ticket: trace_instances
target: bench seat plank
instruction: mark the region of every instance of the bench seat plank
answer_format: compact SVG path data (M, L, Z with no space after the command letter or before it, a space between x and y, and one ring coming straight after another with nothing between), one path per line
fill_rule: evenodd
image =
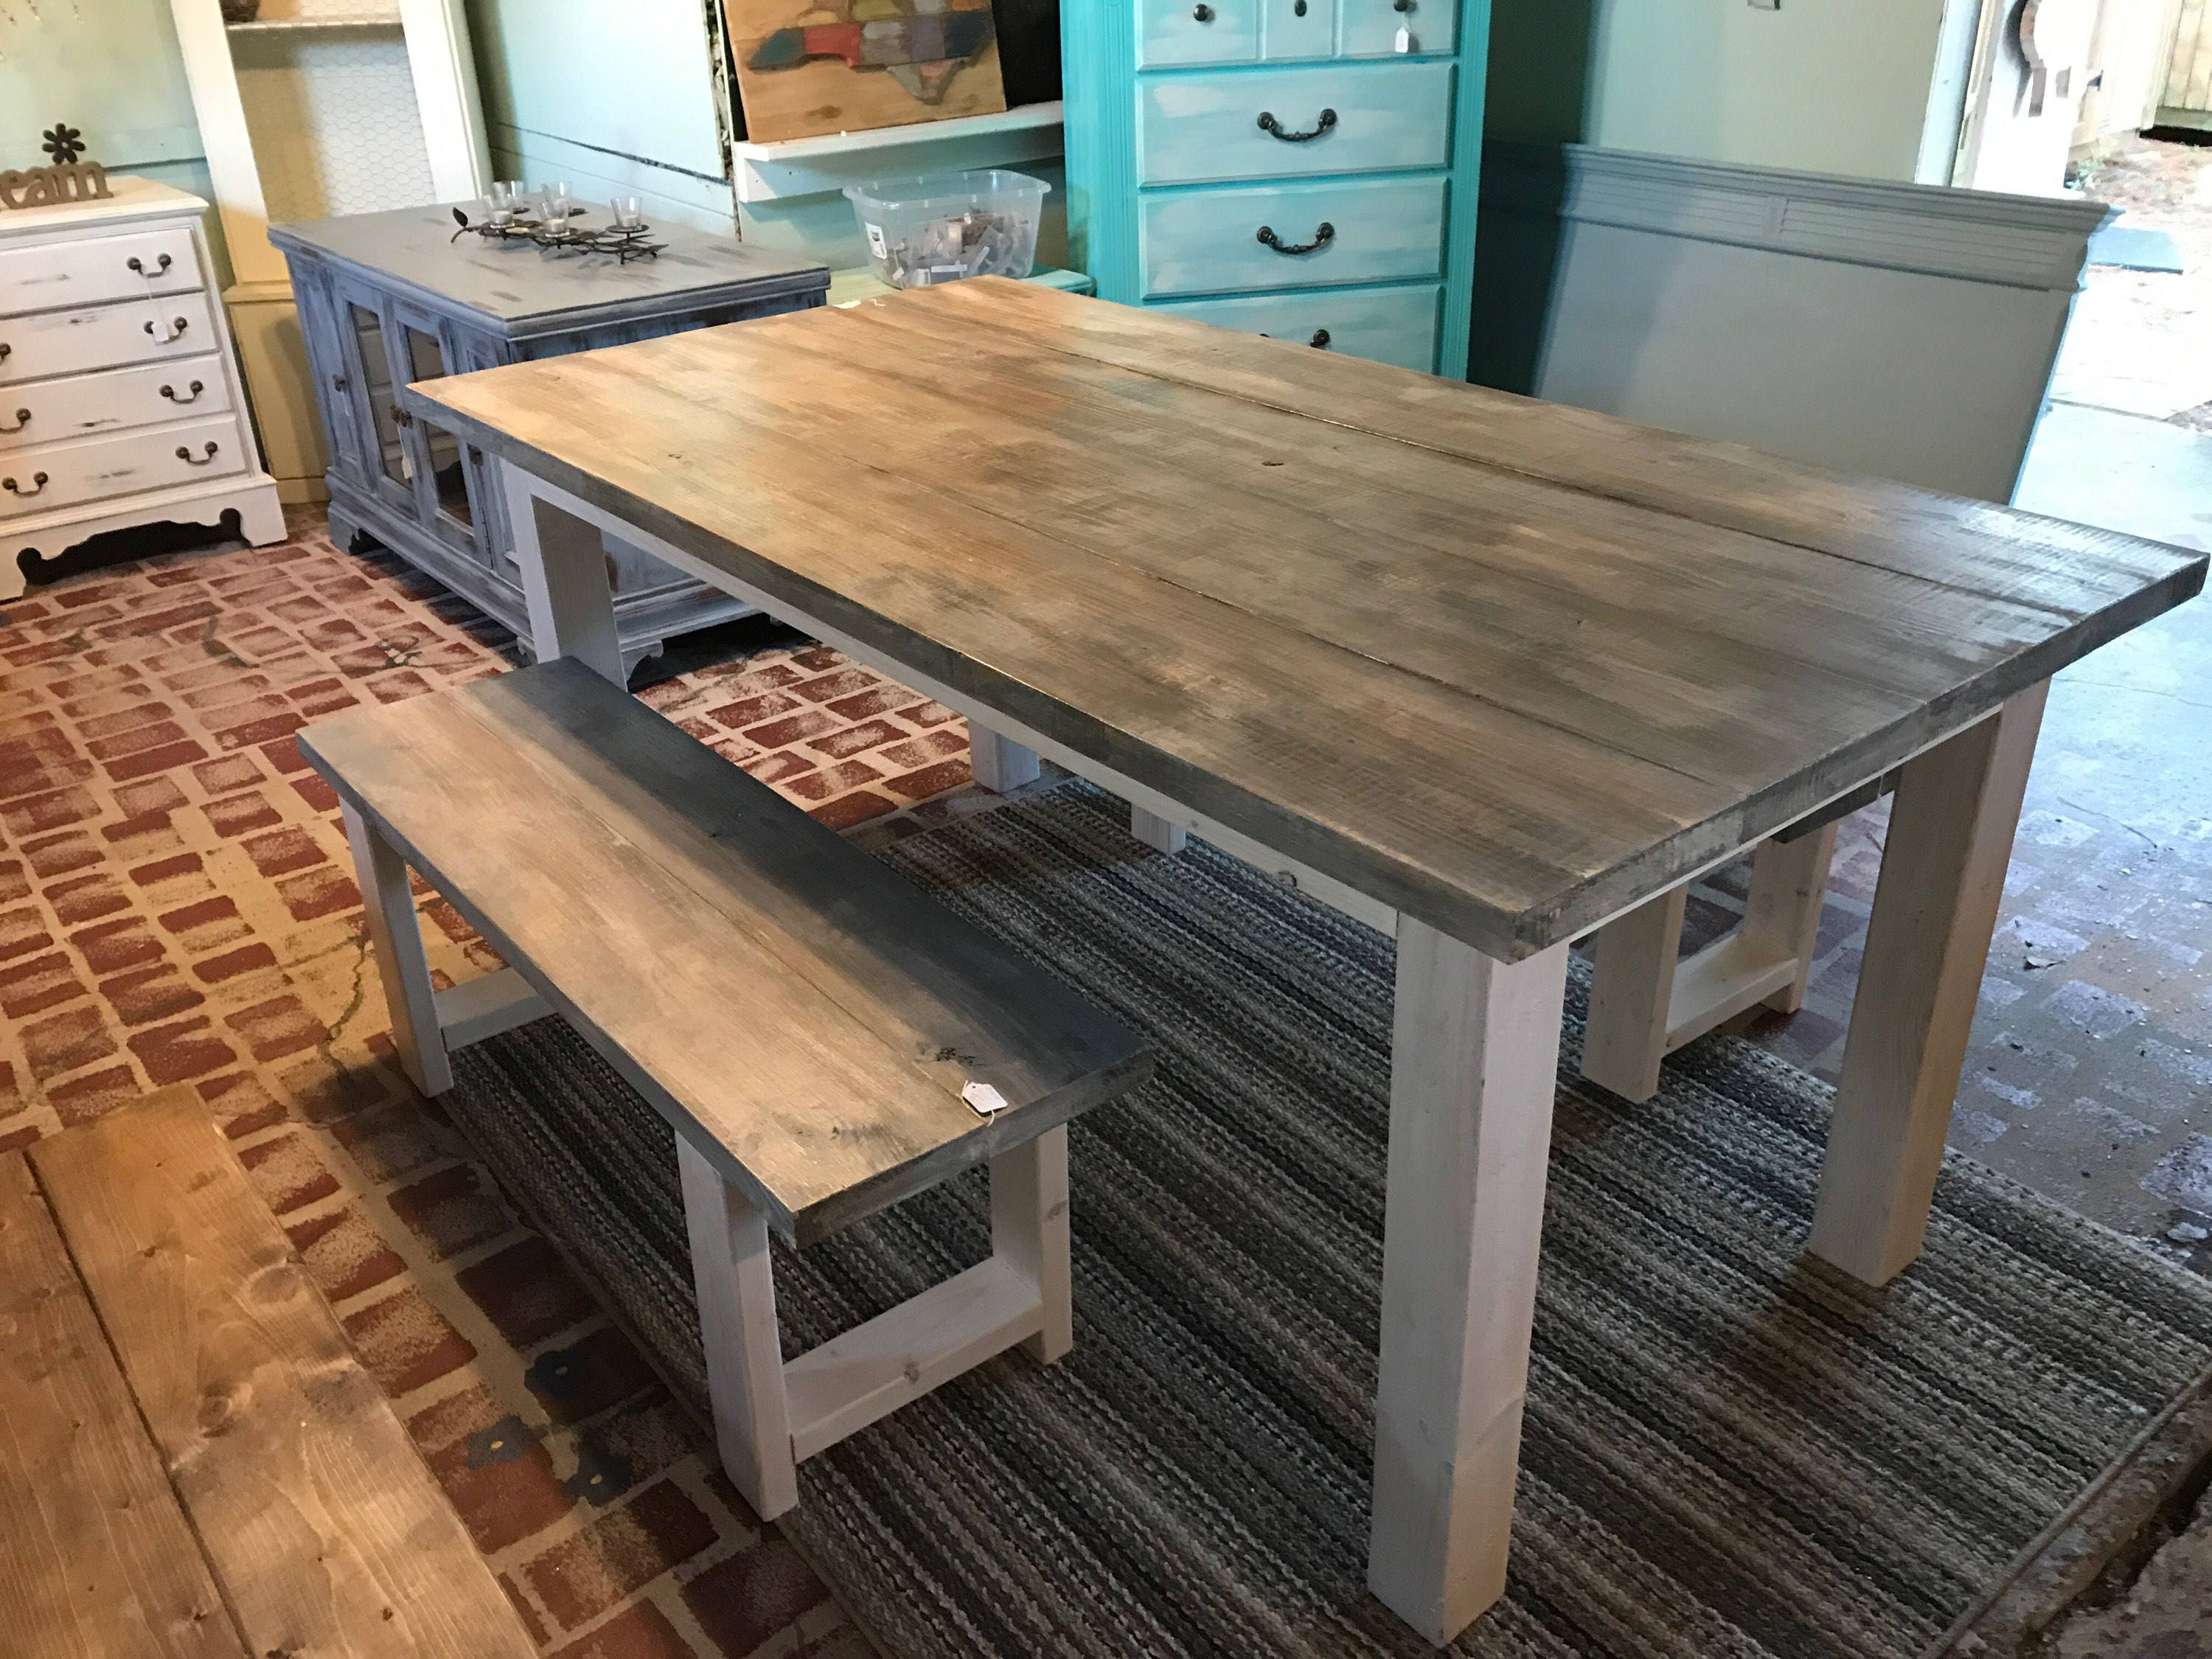
M354 1659L534 1659L535 1646L453 1510L197 1097L186 1091L39 1143L28 1154L169 1475L251 1652Z
M60 1656L143 1656L145 1659L246 1659L242 1647L87 1297L22 1154L0 1155L0 1650Z
M1036 1135L1140 1081L1151 1062L1138 1039L1002 943L969 924L577 662L562 659L391 707L353 711L300 733L301 752L725 1176L757 1200L782 1235L803 1244ZM988 1118L961 1097L970 1082L995 1089L1006 1105Z

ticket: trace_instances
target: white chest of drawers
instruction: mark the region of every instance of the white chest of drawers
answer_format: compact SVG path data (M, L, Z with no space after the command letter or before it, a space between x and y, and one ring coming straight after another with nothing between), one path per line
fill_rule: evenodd
M0 601L21 596L33 561L51 560L99 533L161 520L216 525L234 514L237 532L258 546L283 539L283 511L254 441L201 225L206 204L193 196L145 179L116 177L110 198L0 212Z

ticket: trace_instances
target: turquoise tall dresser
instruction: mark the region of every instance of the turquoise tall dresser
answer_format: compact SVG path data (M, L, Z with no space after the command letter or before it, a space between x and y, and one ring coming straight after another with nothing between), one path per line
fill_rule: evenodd
M1065 0L1062 11L1066 157L1072 254L1103 297L1462 380L1466 377L1489 0Z

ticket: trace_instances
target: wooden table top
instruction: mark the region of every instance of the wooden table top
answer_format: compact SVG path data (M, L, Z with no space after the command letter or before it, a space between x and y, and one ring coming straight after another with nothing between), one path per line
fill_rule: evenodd
M478 444L892 659L1285 854L1509 961L1576 934L1869 779L2203 586L2206 556L1893 483L1853 479L1571 409L1011 282L981 278L842 309L820 309L439 380L410 395Z

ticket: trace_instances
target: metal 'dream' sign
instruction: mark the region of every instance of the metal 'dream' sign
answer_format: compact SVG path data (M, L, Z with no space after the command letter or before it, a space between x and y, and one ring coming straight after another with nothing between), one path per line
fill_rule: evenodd
M54 161L51 166L23 170L0 171L0 209L23 210L112 197L105 167L97 162L81 160L84 148L81 131L64 121L45 133L43 148Z

